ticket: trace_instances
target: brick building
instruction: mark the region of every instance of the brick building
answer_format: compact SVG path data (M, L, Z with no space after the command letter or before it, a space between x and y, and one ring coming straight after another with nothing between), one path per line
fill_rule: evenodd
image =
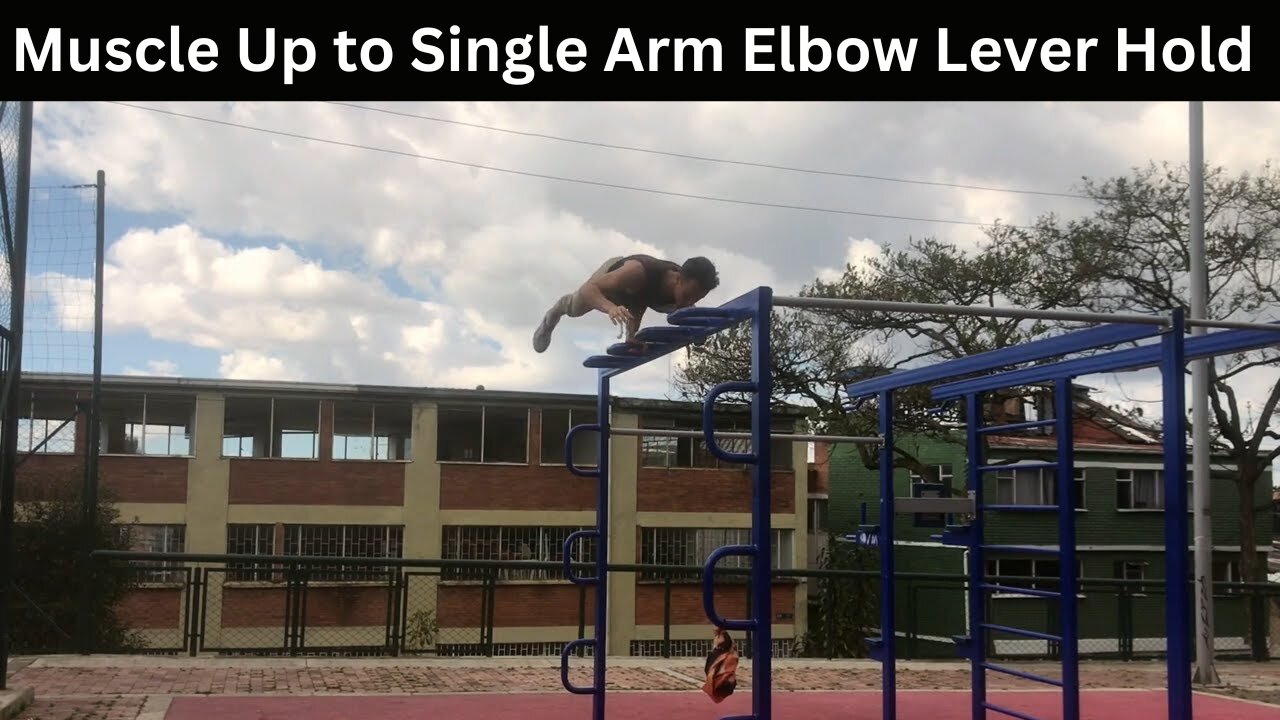
M439 389L113 376L102 379L100 481L138 537L137 549L173 552L560 561L565 536L595 524L596 480L574 476L564 466L567 428L595 419L595 396ZM564 643L592 630L592 598L557 572L503 572L486 601L484 584L459 573L408 570L402 589L389 589L388 581L337 574L310 577L304 604L308 648L379 648L393 632L391 616L404 627L435 628L431 652L473 654L486 639L495 654L558 654ZM613 437L611 448L611 552L616 563L700 565L714 548L750 540L750 469L726 465L690 439ZM199 608L201 651L278 651L287 635L288 597L280 570L208 564L203 587L190 584L187 568L151 570L144 590L129 599L122 612L153 648L182 648L190 608ZM83 476L86 418L77 408L92 388L88 376L26 374L20 396L18 502L40 501L51 478ZM609 654L657 654L664 637L664 618L669 614L672 652L700 655L710 634L698 584L620 573L611 576ZM809 468L806 444L781 441L774 444L773 507L774 567L803 567L808 556ZM612 422L615 426L700 429L701 405L615 397ZM781 652L806 623L806 587L795 581L775 585L775 635ZM719 601L720 613L735 618L745 614L745 588L728 587ZM579 466L590 466L595 456L595 435L583 433L574 453ZM797 432L802 418L775 414L776 432ZM724 413L723 430L749 428L749 418ZM589 561L592 547L581 543L578 560Z

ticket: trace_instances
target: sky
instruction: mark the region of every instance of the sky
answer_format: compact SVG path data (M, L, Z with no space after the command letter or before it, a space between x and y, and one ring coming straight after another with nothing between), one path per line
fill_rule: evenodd
M26 370L90 372L92 317L93 191L52 187L90 183L105 172L104 373L116 373L590 393L596 376L581 361L617 341L617 330L601 313L562 321L546 354L534 353L530 339L545 310L610 256L644 252L676 260L702 254L717 263L722 284L703 304L718 305L762 284L784 295L888 245L928 236L970 248L983 239L982 226L997 221L1023 225L1046 213L1081 216L1094 208L1074 194L1081 179L1123 175L1152 161L1186 162L1189 112L1185 103L732 103L514 102L326 103L322 102L110 103L39 102L35 105L33 230ZM1280 157L1280 103L1205 103L1206 161L1243 172ZM667 398L674 356L616 380L617 394ZM1148 373L1117 386L1115 377L1082 379L1116 402L1158 400L1159 382ZM1236 389L1256 407L1275 374L1255 373Z

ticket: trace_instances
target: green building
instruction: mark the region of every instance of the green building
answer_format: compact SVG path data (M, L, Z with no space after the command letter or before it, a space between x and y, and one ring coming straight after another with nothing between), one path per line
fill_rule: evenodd
M1164 617L1164 455L1157 430L1112 410L1090 397L1090 389L1076 386L1074 476L1079 593L1080 657L1136 657L1162 654L1167 639ZM968 600L961 580L906 579L896 582L900 657L956 657L951 637L967 634ZM836 446L829 455L829 531L838 534L853 533L862 525L878 524L879 471L865 466L856 449ZM1239 504L1232 461L1219 456L1212 457L1213 580L1233 583L1241 580ZM942 527L918 527L910 514L896 516L895 555L897 573L964 574L967 549L944 545L936 539ZM1214 600L1216 647L1223 654L1248 654L1266 641L1265 626L1249 622L1251 597L1241 592L1220 590ZM984 491L987 504L1056 505L1055 468L1016 469L986 473ZM1057 513L985 513L985 543L1057 547ZM1059 632L1056 599L987 593L987 622L1055 634ZM896 445L938 472L940 482L950 482L960 496L967 489L964 431L957 431L954 442L896 434ZM990 438L988 463L1053 461L1057 456L1053 426ZM1060 571L1056 557L987 554L987 575L1056 579ZM1053 417L1051 390L989 407L987 424L1004 424ZM993 634L987 651L994 657L1054 657L1055 644L1021 636ZM1272 539L1270 471L1257 484L1256 546L1264 567ZM911 496L913 484L927 480L903 468L895 473L895 496ZM1088 584L1090 579L1146 581L1128 586ZM1033 579L1002 581L1004 585L1038 587ZM1191 477L1191 458L1188 452L1188 481Z

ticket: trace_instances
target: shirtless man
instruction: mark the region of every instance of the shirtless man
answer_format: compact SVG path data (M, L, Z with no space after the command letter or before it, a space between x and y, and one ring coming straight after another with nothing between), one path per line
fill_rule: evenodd
M685 261L683 265L641 254L610 258L576 291L562 296L546 313L533 338L534 349L539 353L545 352L550 343L552 332L562 317L581 317L593 309L608 315L614 323L624 327L626 340L630 342L639 329L642 316L647 308L666 314L678 309L693 306L719 285L719 278L715 267L706 257L694 257Z

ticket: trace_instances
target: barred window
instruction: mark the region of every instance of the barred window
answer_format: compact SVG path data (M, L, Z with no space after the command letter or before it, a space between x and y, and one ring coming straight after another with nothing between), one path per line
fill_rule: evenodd
M443 530L444 560L455 560L563 562L565 541L572 532L589 528L571 527L516 526L445 526ZM497 571L498 580L544 580L563 579L563 571L559 569L519 568L502 568ZM574 543L571 560L576 563L593 563L596 556L595 538L584 538ZM480 578L484 575L474 570L446 569L445 579L459 580Z
M227 553L241 555L272 555L276 553L275 542L276 525L271 524L228 524L227 529ZM227 581L269 581L274 580L268 563L251 563L236 562L227 564Z
M722 546L751 544L751 528L664 528L642 528L641 533L641 564L683 567L702 566L713 551ZM776 569L789 569L793 567L793 529L773 529L772 534L772 546L771 568ZM751 568L751 558L744 556L728 556L718 563L717 569ZM641 579L649 580L662 579L663 573L649 571L641 574ZM739 578L745 581L747 576L725 574L725 581ZM675 579L696 579L696 574L676 575Z
M126 526L132 533L132 551L152 553L185 553L185 524L136 524ZM182 561L139 561L134 563L138 568L146 568L140 571L139 580L145 583L182 583L185 577Z
M284 527L284 555L344 558L402 558L404 526L291 524ZM365 563L334 563L310 568L308 579L326 581L382 581L391 567Z

